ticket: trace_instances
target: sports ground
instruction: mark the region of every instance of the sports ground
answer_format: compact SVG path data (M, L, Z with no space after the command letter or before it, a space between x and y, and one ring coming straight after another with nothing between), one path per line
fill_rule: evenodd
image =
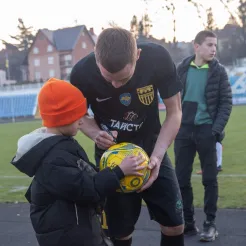
M231 118L226 128L226 136L223 142L223 170L219 175L219 199L218 203L219 209L217 223L220 234L219 239L210 245L237 245L241 246L246 245L246 209L246 170L245 166L246 160L246 155L244 152L246 148L245 136L246 134L246 106L234 106L232 112ZM33 231L28 216L28 205L24 197L24 194L31 180L14 168L10 163L11 159L14 155L16 150L18 138L23 135L41 126L41 121L29 121L25 122L2 124L0 126L1 145L0 178L0 246L10 245L12 246L37 245L35 239ZM150 222L145 207L143 207L141 216L136 227L136 231L134 235L134 245L159 245L159 232L158 227L154 222ZM197 223L201 229L203 218L203 214L201 209L203 202L203 188L201 184L201 175L196 175L196 171L200 169L198 157L195 159L192 181L195 199L194 202L197 210ZM78 134L77 139L85 149L93 162L93 143L81 134ZM186 239L186 245L200 245L197 241L197 237L190 239ZM173 148L171 146L168 153L173 161ZM161 111L161 119L164 119L165 113Z

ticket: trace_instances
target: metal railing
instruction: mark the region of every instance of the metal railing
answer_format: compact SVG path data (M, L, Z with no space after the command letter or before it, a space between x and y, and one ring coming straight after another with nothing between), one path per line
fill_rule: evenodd
M29 82L31 83L25 84L17 85L19 84L12 85L2 86L0 87L0 91L4 92L13 91L25 90L32 89L38 89L42 87L43 85L43 83L35 83Z

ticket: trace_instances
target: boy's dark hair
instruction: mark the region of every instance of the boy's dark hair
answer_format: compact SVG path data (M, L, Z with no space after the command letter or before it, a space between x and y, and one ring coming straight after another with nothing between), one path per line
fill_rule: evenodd
M131 32L127 30L117 27L108 28L103 30L99 36L96 44L95 51L95 55L97 62L103 66L107 71L111 73L115 73L121 70L128 64L135 63L137 56L137 48L136 41Z
M217 38L216 34L213 32L208 30L204 30L204 31L199 32L196 36L194 40L194 43L197 44L201 45L205 40L208 37Z

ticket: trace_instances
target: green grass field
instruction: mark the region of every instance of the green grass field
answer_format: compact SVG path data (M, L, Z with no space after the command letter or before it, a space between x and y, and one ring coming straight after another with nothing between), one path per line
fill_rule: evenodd
M223 143L224 147L223 158L223 171L219 175L219 207L224 208L246 208L246 170L245 166L246 162L246 154L244 154L246 147L245 135L246 131L246 106L234 106L231 117L226 130L226 137ZM31 122L0 124L1 148L0 171L0 202L6 202L25 201L24 194L31 180L21 173L10 164L10 162L16 151L18 138L27 133L41 126L41 121L33 121ZM201 183L201 176L194 175L192 179L194 194L194 202L196 207L203 207L203 187ZM85 149L92 162L93 160L93 143L87 138L80 133L76 137ZM198 157L196 159L194 165L194 173L200 169ZM171 146L168 152L173 162L173 149ZM163 120L165 116L165 113L161 112L161 119Z

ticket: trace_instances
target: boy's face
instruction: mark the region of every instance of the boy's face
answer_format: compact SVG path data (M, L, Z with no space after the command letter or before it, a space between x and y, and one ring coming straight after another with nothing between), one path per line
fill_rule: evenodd
M75 136L83 123L83 117L70 124L65 126L59 127L59 131L60 131L62 135L69 136Z
M215 56L216 54L217 42L217 38L211 37L207 37L202 44L194 44L194 47L196 55L200 58L207 62L211 61Z

